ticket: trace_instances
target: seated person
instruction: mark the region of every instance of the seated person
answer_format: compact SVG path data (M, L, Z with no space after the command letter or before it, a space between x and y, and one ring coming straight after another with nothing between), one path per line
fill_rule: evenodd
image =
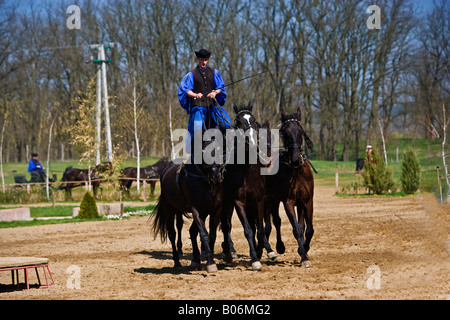
M40 163L38 159L37 160L38 154L36 153L32 153L32 158L29 162L28 172L30 172L31 176L32 177L31 182L36 182L45 181L46 177L43 166ZM48 180L52 181L51 179Z

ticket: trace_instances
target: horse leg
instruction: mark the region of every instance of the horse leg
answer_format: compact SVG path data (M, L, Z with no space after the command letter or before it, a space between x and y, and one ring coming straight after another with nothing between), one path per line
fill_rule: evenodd
M309 261L307 257L306 252L304 248L304 237L303 233L304 227L303 225L303 230L297 220L297 218L295 212L294 204L291 201L284 203L284 206L286 213L293 228L293 234L298 243L298 253L301 257L301 264L306 267L310 267Z
M171 243L172 250L174 263L174 268L178 268L182 266L179 260L179 254L176 245L175 241L176 239L176 231L174 226L174 222L175 216L179 215L178 211L176 214L170 213L169 214L171 219L172 220L168 222L168 236Z
M155 190L156 182L157 181L150 181L151 191L151 195L153 195Z
M217 228L220 222L220 220L222 213L220 209L220 207L218 210L213 213L210 217L210 222L209 241L209 247L213 256L214 252L215 242L216 241L217 233Z
M182 248L182 230L184 222L183 219L183 214L180 212L179 211L176 215L176 224L178 232L177 247L178 254L181 256L183 255Z
M175 237L176 233L175 231L174 224L175 216L180 212L173 207L165 200L160 198L160 200L157 206L156 215L154 225L158 225L157 230L162 234L167 234L171 244L174 264L174 268L181 267L181 262L180 264L178 252L175 245Z
M100 185L96 182L93 182L92 184L94 196L95 199L97 199L97 190L99 186Z
M194 223L196 223L198 230L200 234L200 238L202 246L202 251L204 251L204 256L206 257L207 263L207 272L213 272L217 271L217 267L212 256L212 253L209 246L209 236L205 226L204 218L201 217L200 214L195 207L192 207L192 212L194 220Z
M267 239L269 240L272 227L271 224L271 217L276 230L276 236L277 240L276 245L276 251L280 254L285 254L285 246L282 240L281 235L281 220L278 209L279 205L279 201L275 201L266 201L265 206L265 231Z
M313 222L313 200L311 199L305 206L305 211L306 211L304 216L306 224L305 238L305 242L304 247L306 252L308 252L310 248L310 243L314 233Z
M269 242L265 232L264 225L264 199L263 199L257 203L257 227L258 249L258 253L260 258L262 254L262 246L265 248L269 259L274 260L277 256L275 252L272 249Z
M200 252L199 250L197 241L198 229L197 225L195 221L193 221L190 228L189 227L189 232L192 245L193 254L191 262L191 268L195 269L199 268L201 264L200 259Z
M233 242L231 238L231 222L233 211L233 201L227 200L223 200L223 212L221 216L221 226L224 239L222 245L224 260L229 263L235 258L237 258L236 251L235 251Z
M245 212L243 203L237 202L235 208L242 225L244 229L244 234L248 242L250 250L250 256L252 264L252 269L255 270L261 270L262 266L258 258L255 244L254 235L254 234L247 218L246 212Z
M277 202L276 205L274 204L271 211L274 225L276 229L277 237L276 249L278 253L283 254L285 253L285 246L281 236L281 219L279 213L278 206L279 208L279 202Z

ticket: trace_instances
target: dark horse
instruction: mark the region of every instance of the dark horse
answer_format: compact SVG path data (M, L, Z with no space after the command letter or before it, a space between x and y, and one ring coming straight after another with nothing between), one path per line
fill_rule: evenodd
M310 245L311 239L314 233L313 224L313 209L314 181L310 163L303 154L302 146L304 141L309 148L313 148L313 143L305 133L301 123L301 112L299 108L295 114L286 115L282 111L280 132L284 147L284 151L281 152L279 159L280 160L278 172L274 175L270 176L266 176L266 198L265 202L266 236L269 237L271 229L270 216L272 216L274 225L277 231L277 252L281 254L285 252L285 247L281 239L281 235L280 231L281 221L278 210L280 202L283 202L286 213L293 228L293 234L298 243L298 252L301 257L301 265L305 267L312 266L307 256ZM297 218L295 212L295 207L297 207Z
M89 180L89 169L82 169L74 168L70 166L66 168L63 174L61 182L64 182L57 188L60 190L65 190L67 195L71 197L71 191L73 188L87 184ZM101 174L105 172L110 173L112 172L112 164L109 162L105 162L100 164L95 167L91 168L90 175L91 183L94 192L94 196L98 195L97 194L97 190L102 187L100 185Z
M89 179L89 173L88 169L80 169L71 167L67 167L64 172L61 180L63 183L57 188L60 190L65 190L67 195L70 197L72 196L71 192L73 188L87 184ZM90 172L91 178L91 184L93 188L94 196L97 196L97 191L100 187L100 183L98 179L98 172L93 167Z
M260 169L263 164L258 160L258 152L259 154L257 135L258 131L262 126L258 124L252 113L252 104L246 106L234 107L236 115L234 126L237 134L238 144L234 143L234 150L231 154L234 158L233 164L227 164L227 169L225 177L225 198L223 203L222 230L224 234L224 240L222 246L226 261L232 261L232 253L234 250L230 235L231 227L231 219L234 206L244 229L244 234L249 244L251 261L253 270L260 270L262 266L259 260L262 254L263 246L267 251L269 258L275 259L276 255L270 247L264 232L264 210L265 176L261 175ZM245 150L239 151L239 145L245 143ZM257 235L258 246L255 241L255 234ZM268 122L264 126L269 129ZM250 160L252 152L254 159ZM244 132L246 136L240 136Z
M143 168L140 168L140 179L155 179L159 179L160 173L164 167L168 162L167 156L159 160L155 164L147 166ZM126 178L119 178L120 186L123 190L129 191L130 187L137 177L137 167L128 167L121 170L121 174ZM156 182L157 181L153 180L149 182L151 188L151 192L153 195L156 186ZM144 180L140 180L141 183Z
M222 212L224 164L219 164L215 162L208 164L204 161L200 164L195 164L192 155L189 163L176 164L172 161L167 164L162 171L160 176L161 192L155 211L153 229L155 235L160 234L162 242L166 241L168 235L172 246L173 258L176 267L180 267L179 254L180 247L176 247L175 240L176 233L174 225L175 217L177 217L177 227L179 227L179 218L191 211L194 221L189 230L193 249L193 255L191 267L196 268L200 267L200 253L197 242L197 235L200 234L202 252L207 260L207 272L214 272L218 270L213 258L213 246L210 248L210 243L214 244L217 226L220 222L221 212ZM205 219L210 215L210 234L208 234L205 224ZM202 150L207 146L204 142Z

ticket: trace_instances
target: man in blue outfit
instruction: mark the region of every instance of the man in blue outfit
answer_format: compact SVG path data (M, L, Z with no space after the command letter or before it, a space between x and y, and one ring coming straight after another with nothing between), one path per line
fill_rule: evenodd
M36 153L32 153L32 158L29 162L28 173L29 171L32 177L32 180L36 180L45 181L46 176L44 170L43 166L40 163L38 159L37 160L38 154Z
M207 66L211 53L205 48L195 52L199 66L192 70L183 78L178 91L178 96L181 107L190 115L188 127L189 134L187 138L186 145L189 153L191 145L191 139L194 134L194 130L199 130L213 128L222 123L227 128L231 126L231 121L223 106L226 101L227 95L222 77L218 70L212 68Z

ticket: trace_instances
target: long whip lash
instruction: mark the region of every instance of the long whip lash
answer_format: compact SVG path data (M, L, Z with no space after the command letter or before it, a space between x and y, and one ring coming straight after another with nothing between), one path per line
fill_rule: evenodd
M276 69L277 68L273 68L259 73L248 76L238 80L232 82L224 85L216 89L221 89L234 84L245 80L251 78L259 76ZM281 69L294 65L298 64L304 60L301 60L299 61L281 66L281 67L278 68Z

